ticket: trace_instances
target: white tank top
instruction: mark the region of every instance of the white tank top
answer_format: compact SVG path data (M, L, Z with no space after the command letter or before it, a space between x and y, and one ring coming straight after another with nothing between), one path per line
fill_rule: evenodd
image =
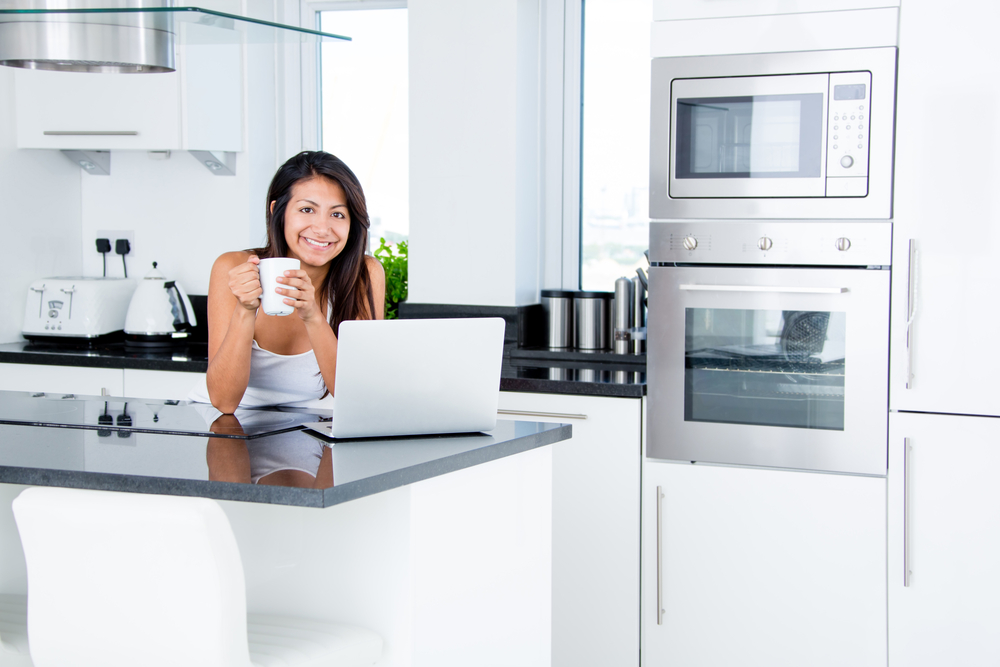
M252 340L250 371L248 386L239 406L244 407L254 407L287 404L321 398L326 389L313 349L297 355L281 355L262 349Z
M321 398L327 390L313 350L295 355L281 355L262 349L253 339L251 349L250 372L247 388L238 407L247 408L292 404ZM211 403L204 380L188 394L188 400Z

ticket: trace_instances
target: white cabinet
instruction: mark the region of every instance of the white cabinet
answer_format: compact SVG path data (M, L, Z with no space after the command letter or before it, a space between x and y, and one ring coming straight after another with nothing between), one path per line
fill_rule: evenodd
M995 637L1000 623L1000 488L995 479L1000 466L1000 420L993 418L921 414L893 413L890 417L889 482L889 667L937 667L941 665L990 666L1000 665L1000 644ZM906 583L903 576L908 563L910 574Z
M1000 393L994 384L1000 375L1000 355L992 354L1000 324L1000 311L990 303L997 284L1000 246L995 219L996 198L992 188L1000 173L995 157L1000 151L1000 135L973 121L949 124L947 141L928 141L928 129L940 121L936 109L942 99L963 100L977 121L1000 116L1000 81L979 63L995 62L996 39L993 28L1000 20L1000 3L964 3L951 8L929 0L907 0L900 30L896 138L890 406L895 410L1000 416ZM983 351L967 358L957 352ZM907 375L912 370L912 381L907 389Z
M682 3L675 0L653 0L653 20L675 20L789 14L813 12L824 12L879 8L900 5L900 0L686 0Z
M886 479L882 478L646 461L643 468L642 551L642 663L647 667L763 667L884 666L886 662Z
M84 395L105 395L136 398L171 400L183 400L198 383L203 382L204 373L85 367L2 363L0 367L0 390L79 394Z
M63 393L70 394L123 396L123 373L121 369L96 368L3 363L0 367L0 390Z
M184 23L178 27L188 33L187 43L177 51L177 72L153 74L101 74L22 70L14 72L18 148L184 150L242 151L242 49L239 43L226 44L198 43L198 31L212 31L207 27Z
M124 395L131 398L138 398L172 400L184 400L195 386L204 382L204 373L160 371L129 369L124 369Z
M641 445L641 399L504 392L500 396L500 418L569 423L573 429L573 438L552 446L552 666L575 667L586 665L638 666L639 660L639 505Z

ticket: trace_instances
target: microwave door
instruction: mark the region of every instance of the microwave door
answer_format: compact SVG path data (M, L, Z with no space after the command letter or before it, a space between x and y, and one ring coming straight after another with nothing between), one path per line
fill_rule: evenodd
M826 144L829 74L809 74L803 75L714 78L706 79L674 79L671 84L672 132L669 192L672 198L785 197L824 197L826 188Z

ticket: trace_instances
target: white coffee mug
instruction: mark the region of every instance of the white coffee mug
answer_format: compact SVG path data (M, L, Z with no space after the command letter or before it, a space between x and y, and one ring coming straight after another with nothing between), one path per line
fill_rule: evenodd
M279 287L288 288L289 286L278 283L276 278L283 275L284 271L300 269L300 260L292 258L266 258L259 261L259 276L262 289L261 304L264 313L274 316L284 316L294 313L294 307L283 302L285 296L276 292L275 289Z

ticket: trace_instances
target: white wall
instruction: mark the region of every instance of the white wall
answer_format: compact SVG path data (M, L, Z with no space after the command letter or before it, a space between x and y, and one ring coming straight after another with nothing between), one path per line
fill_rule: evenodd
M539 275L539 125L541 118L539 107L539 0L493 0L484 3L461 0L412 0L408 1L410 74L410 235L409 302L511 306L537 302Z
M0 199L3 203L0 219L3 247L0 265L0 343L19 341L28 286L35 279L48 276L80 274L81 268L81 169L58 152L39 150L18 150L15 143L14 86L13 68L0 67Z

